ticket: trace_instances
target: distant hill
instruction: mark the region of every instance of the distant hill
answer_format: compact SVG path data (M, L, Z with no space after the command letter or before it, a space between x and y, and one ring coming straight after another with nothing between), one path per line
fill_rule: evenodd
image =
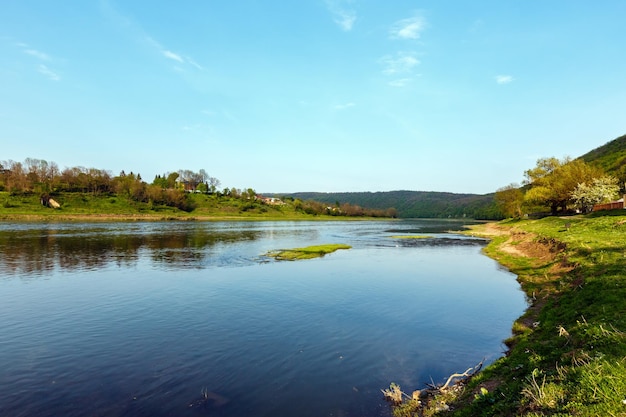
M593 164L603 168L605 172L618 178L622 184L626 181L626 135L623 135L581 156L580 158L587 163Z
M289 197L302 200L314 200L333 206L347 203L371 209L386 209L395 208L399 218L449 218L500 219L504 217L494 202L494 193L482 195L472 194L459 194L442 192L402 191L376 192L350 192L336 193L302 192L287 194L275 194L275 196ZM579 157L586 162L602 167L606 173L617 177L623 185L626 181L626 135L623 135Z
M464 217L478 219L501 219L502 215L496 206L494 200L494 194L479 195L475 194L460 194L441 192L403 191L375 192L354 192L336 193L302 192L287 194L276 194L276 196L289 197L302 200L313 200L325 203L331 206L340 205L346 203L372 209L383 209L396 208L398 217L405 218L460 218Z

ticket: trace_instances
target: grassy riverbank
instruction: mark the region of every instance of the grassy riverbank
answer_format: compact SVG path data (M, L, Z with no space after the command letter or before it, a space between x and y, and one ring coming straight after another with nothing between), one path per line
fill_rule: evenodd
M314 214L306 211L306 203L295 201L287 201L279 205L266 204L259 201L250 201L222 196L202 194L190 194L186 196L192 209L187 211L174 207L146 202L142 202L116 195L94 195L87 193L61 193L52 197L62 205L59 209L53 209L42 205L38 194L13 194L6 192L0 192L0 221L56 221L79 220L93 221L128 220L285 220L334 220L361 219L365 217Z
M469 383L457 401L450 404L450 411L432 415L477 416L626 416L626 213L622 210L567 218L550 217L539 220L508 221L475 227L472 233L491 237L491 242L485 252L516 274L531 303L527 312L513 324L513 336L506 341L509 348L508 354L483 371Z

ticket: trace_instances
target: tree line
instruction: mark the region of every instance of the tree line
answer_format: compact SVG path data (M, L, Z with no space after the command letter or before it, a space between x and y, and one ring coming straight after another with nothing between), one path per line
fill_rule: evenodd
M283 199L292 201L295 209L308 214L319 215L341 216L360 217L379 217L394 218L398 217L396 208L379 209L373 208L365 208L355 204L334 202L334 204L329 204L314 200L305 200L295 199L292 197L283 197Z
M606 174L602 168L579 159L549 157L539 159L535 167L525 171L524 175L525 179L522 185L514 183L499 189L495 195L496 202L504 214L510 217L520 217L527 213L548 212L552 215L565 214L574 212L587 213L593 209L594 205L609 202L619 198L619 194L623 191L616 177Z
M485 219L503 219L502 215L495 203L493 193L484 195L472 194L458 194L454 193L398 190L394 191L364 192L302 192L287 194L287 196L304 200L310 199L323 202L330 206L342 205L347 203L353 205L386 211L393 215L390 217L409 218L462 218Z
M223 193L229 196L244 194L235 188L218 191L221 182L216 178L211 176L203 169L196 172L187 169L155 176L152 183L145 182L139 173L121 171L119 175L114 175L108 170L78 166L61 169L55 162L32 158L26 158L22 163L11 160L0 161L0 191L7 191L11 193L38 193L45 195L63 192L78 192L96 195L105 194L115 194L137 201L170 206L189 211L194 207L188 196L188 192L211 193Z
M0 191L6 191L15 194L39 193L44 201L48 201L49 196L59 193L86 193L94 195L115 195L139 202L175 207L188 212L195 208L195 201L192 195L200 194L211 195L217 198L243 200L238 205L244 211L261 207L264 203L253 188L226 187L220 190L221 182L218 178L209 175L204 168L197 171L186 169L156 175L151 183L145 182L139 173L121 171L118 175L114 175L108 170L89 168L79 166L60 169L56 163L34 158L26 158L22 163L11 160L0 161ZM388 217L396 217L396 209L369 209L349 203L331 205L312 200L304 200L287 198L296 210L313 215Z

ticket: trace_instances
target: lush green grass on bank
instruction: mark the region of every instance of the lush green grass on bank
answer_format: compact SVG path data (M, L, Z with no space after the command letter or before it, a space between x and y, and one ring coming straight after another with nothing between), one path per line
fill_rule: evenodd
M0 192L0 217L6 217L26 215L33 215L44 216L52 218L70 215L102 215L106 214L115 215L158 214L177 214L183 212L173 207L163 206L154 206L147 203L141 203L128 199L115 196L95 196L90 194L76 193L65 193L52 197L61 204L61 208L55 209L43 206L40 202L39 196L35 194L19 194L13 195L6 192Z
M623 210L566 218L550 217L539 220L505 221L497 226L503 234L494 238L485 251L516 274L531 303L529 310L513 326L514 335L506 342L511 347L507 355L485 370L468 385L458 403L452 405L453 411L439 414L461 416L626 416L626 214Z
M308 214L300 209L292 202L287 202L283 205L271 205L256 201L250 201L222 196L203 194L188 194L191 209L186 211L170 206L137 201L119 195L95 195L87 193L60 193L51 197L61 204L61 208L54 209L41 205L39 195L34 193L28 194L13 194L6 192L0 192L0 220L65 220L75 218L149 219L199 219L203 220L240 219L244 220L271 219L295 220L302 219L346 219L346 217Z
M472 378L467 385L443 390L435 396L404 401L394 408L394 416L526 416L626 416L626 212L621 210L574 217L550 217L539 220L506 221L473 227L472 233L490 237L491 242L484 251L515 273L529 300L529 309L513 325L513 335L506 342L509 349L506 355ZM401 387L406 390L422 387Z

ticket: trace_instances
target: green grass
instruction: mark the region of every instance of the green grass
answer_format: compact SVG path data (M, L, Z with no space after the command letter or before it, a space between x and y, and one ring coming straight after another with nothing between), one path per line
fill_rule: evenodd
M309 247L289 249L268 252L266 256L275 258L277 260L299 260L316 258L325 256L325 255L341 249L350 249L351 246L344 244L328 244L324 245L310 246Z
M486 252L515 273L531 301L530 310L513 325L513 336L506 341L510 348L508 354L487 368L469 384L454 406L454 412L440 415L472 416L626 416L626 290L626 214L623 210L576 217L501 222L500 226L512 234L493 238ZM525 250L532 257L518 257L504 250L506 244ZM481 388L488 389L491 402L479 401Z
M0 192L0 218L16 218L22 216L38 216L50 219L61 218L74 215L78 216L93 215L103 216L108 215L114 216L125 215L129 216L150 214L159 215L176 215L183 212L172 207L162 206L155 206L151 204L138 202L118 196L95 195L79 193L65 193L53 196L56 201L61 204L61 208L53 209L40 205L39 196L34 194L12 195L6 192Z
M94 195L86 193L60 193L52 197L61 204L61 208L53 209L40 205L39 194L20 194L14 195L7 192L0 192L0 220L61 220L84 219L99 220L118 219L122 220L129 219L159 220L168 219L191 220L282 220L321 219L325 220L348 219L345 217L307 214L296 209L293 204L278 205L274 206L255 201L250 201L213 195L197 194L188 195L194 209L188 212L172 207L137 201L117 195Z

